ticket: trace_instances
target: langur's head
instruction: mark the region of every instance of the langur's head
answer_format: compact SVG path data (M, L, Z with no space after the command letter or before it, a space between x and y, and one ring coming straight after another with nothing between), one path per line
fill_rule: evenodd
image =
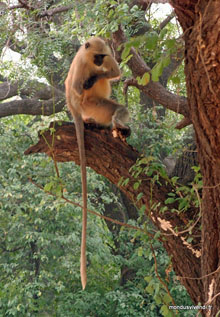
M86 52L92 52L95 56L95 54L106 55L111 55L111 51L109 47L105 42L105 41L98 37L93 37L88 40L87 40L83 46Z

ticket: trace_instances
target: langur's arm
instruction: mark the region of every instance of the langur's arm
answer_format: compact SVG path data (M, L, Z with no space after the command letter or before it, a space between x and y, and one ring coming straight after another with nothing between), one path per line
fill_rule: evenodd
M101 74L97 77L102 78L110 79L119 78L121 74L119 67L115 59L110 55L106 55L103 59L103 62L101 66L100 65L101 70Z
M74 70L72 82L72 87L77 95L80 96L83 94L84 84L90 77L90 72L89 68L86 64L81 62L77 65L76 66Z
M118 65L114 58L112 57L113 56L100 54L101 55L95 55L94 62L96 66L96 70L94 67L93 73L94 72L91 76L84 81L83 85L83 89L87 90L88 89L92 88L92 87L99 79L103 79L104 78L109 79L120 78L120 70Z

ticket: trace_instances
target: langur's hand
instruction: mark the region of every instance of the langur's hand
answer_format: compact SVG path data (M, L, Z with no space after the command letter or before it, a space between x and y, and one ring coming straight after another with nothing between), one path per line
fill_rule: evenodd
M103 75L105 76L102 76L109 79L118 78L119 80L120 76L120 70L118 65L116 61L111 55L108 55L104 57L103 64L101 66L104 73Z

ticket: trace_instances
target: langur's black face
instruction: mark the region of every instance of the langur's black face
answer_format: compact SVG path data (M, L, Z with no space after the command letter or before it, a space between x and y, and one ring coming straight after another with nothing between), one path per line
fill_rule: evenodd
M105 54L96 54L94 57L94 64L98 66L101 66L103 63L104 57L108 55Z

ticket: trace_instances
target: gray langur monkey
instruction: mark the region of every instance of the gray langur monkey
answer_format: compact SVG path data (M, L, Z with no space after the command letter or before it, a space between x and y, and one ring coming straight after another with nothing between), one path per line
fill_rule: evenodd
M80 267L82 288L85 289L87 280L86 269L86 239L87 217L87 190L86 167L86 161L84 141L84 121L92 119L98 124L105 126L112 126L115 128L129 129L123 124L129 120L129 114L126 108L122 105L110 99L111 89L110 79L120 78L120 70L117 63L113 57L110 49L102 39L98 37L92 37L82 45L75 56L71 65L65 82L67 106L73 117L75 122L81 169L83 207L81 253Z

